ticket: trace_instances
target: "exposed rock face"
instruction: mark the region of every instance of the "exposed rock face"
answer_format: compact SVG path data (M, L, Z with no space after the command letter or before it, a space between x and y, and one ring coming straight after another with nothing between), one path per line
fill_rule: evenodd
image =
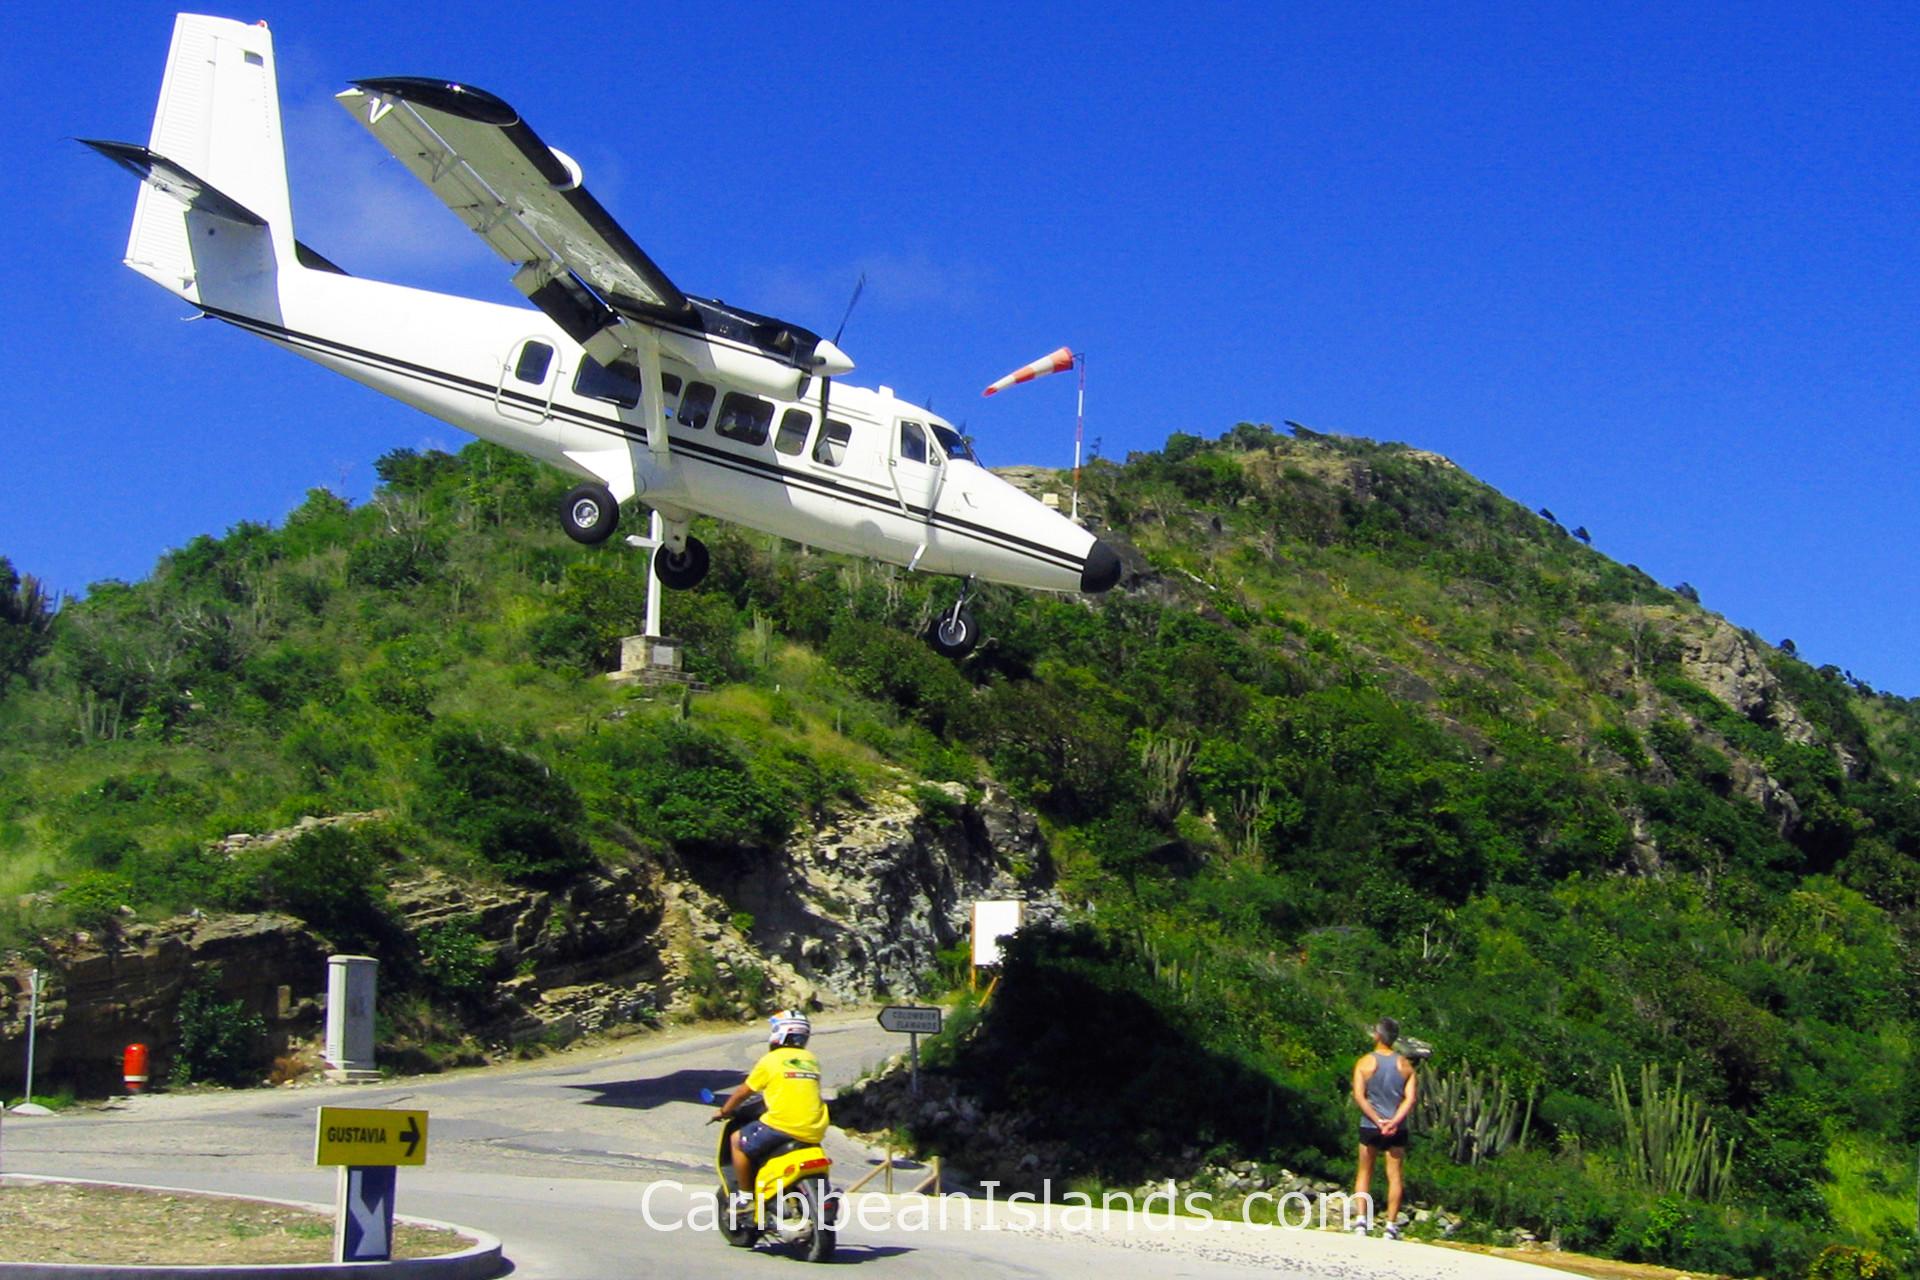
M218 968L217 992L222 1000L237 1000L267 1022L270 1052L280 1052L288 1038L312 1034L321 1024L328 946L291 916L253 913L213 918L183 917L103 935L83 933L52 942L50 962L41 968L42 989L36 1045L36 1086L64 1083L83 1093L120 1092L124 1047L145 1042L153 1052L151 1073L156 1084L166 1079L177 1034L176 1017L181 995ZM24 1059L29 995L25 971L0 972L0 1050L10 1062Z
M1720 618L1708 616L1703 630L1684 630L1678 635L1682 673L1750 720L1777 730L1789 741L1803 745L1817 742L1821 734L1800 712L1766 664L1760 651L1744 634ZM1837 743L1833 748L1846 775L1856 776L1860 762Z
M504 977L485 995L483 1035L507 1041L596 1031L747 994L799 1005L866 999L881 991L909 991L935 964L935 951L966 937L971 901L983 897L1024 897L1036 917L1051 913L1043 842L1036 821L996 789L974 806L958 784L943 784L947 803L928 815L908 796L890 793L797 836L782 853L731 860L690 858L591 872L555 888L475 887L434 871L391 885L389 903L410 937L458 921L479 935ZM122 1051L131 1042L150 1045L156 1082L169 1071L181 994L219 965L219 992L267 1020L271 1052L322 1027L328 941L291 916L263 914L178 919L54 941L43 969L36 1078L95 1094L119 1091ZM0 1058L23 1059L28 977L21 969L0 973ZM316 824L222 841L234 847L274 841ZM402 975L382 974L383 991ZM406 968L415 957L388 958Z
M390 901L411 935L456 922L468 925L492 950L496 968L513 975L495 985L486 1001L496 1015L485 1031L497 1039L518 1040L551 1033L568 1036L636 1022L669 1006L672 993L661 937L663 895L655 877L632 867L586 873L553 890L504 886L482 890L435 872L394 885Z
M711 895L752 916L751 938L756 948L808 986L799 994L819 1001L866 998L878 990L909 992L933 966L935 953L968 935L971 903L978 898L1013 897L1029 900L1031 912L1046 914L1052 899L1040 890L1049 873L1037 824L996 787L976 807L967 805L965 788L950 782L937 787L953 805L950 817L926 818L913 800L896 794L880 797L869 808L840 814L790 845L784 858L693 867L690 874Z

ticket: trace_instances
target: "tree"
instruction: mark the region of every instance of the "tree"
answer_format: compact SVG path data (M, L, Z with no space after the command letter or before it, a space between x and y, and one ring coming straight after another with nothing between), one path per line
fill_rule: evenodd
M0 557L0 688L17 675L24 674L31 663L50 645L55 606L41 583L33 575L20 575L6 557Z

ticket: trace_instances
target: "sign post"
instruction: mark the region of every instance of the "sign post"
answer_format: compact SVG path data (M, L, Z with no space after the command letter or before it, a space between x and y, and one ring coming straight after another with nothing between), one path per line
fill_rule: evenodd
M877 1020L885 1031L908 1034L910 1039L910 1075L912 1096L917 1098L920 1092L918 1081L918 1037L923 1034L938 1034L942 1027L942 1011L939 1007L887 1006L880 1011Z
M32 1087L34 1079L38 997L40 991L39 972L36 968L30 971L30 1004L28 1018L28 1026L25 1085L23 1104L33 1105Z
M426 1162L428 1112L409 1110L318 1107L315 1147L315 1165L339 1167L335 1238L335 1262L388 1261L392 1256L392 1229L398 1165L421 1166Z

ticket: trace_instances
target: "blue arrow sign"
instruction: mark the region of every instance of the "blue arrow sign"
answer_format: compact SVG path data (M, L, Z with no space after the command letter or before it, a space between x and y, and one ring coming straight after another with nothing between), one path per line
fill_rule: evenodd
M343 1169L342 1203L337 1225L337 1262L390 1261L392 1247L392 1225L397 1177L396 1168L390 1166L354 1166Z

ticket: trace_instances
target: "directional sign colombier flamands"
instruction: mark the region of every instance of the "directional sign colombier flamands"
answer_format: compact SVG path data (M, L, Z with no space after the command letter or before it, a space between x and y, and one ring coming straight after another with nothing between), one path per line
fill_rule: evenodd
M316 1131L316 1164L323 1166L418 1166L426 1163L428 1114L425 1110L357 1109L320 1106Z
M940 1033L942 1023L942 1009L935 1007L887 1006L878 1013L878 1023L888 1032L931 1035Z

